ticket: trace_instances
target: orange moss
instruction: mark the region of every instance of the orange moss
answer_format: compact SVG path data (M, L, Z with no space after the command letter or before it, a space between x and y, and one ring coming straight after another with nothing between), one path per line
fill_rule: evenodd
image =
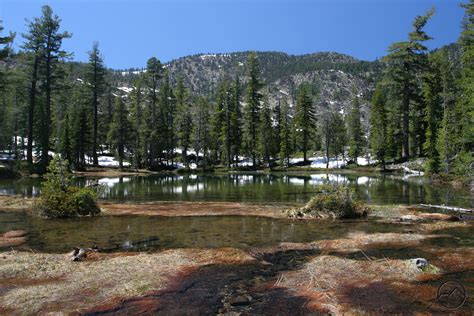
M255 259L247 253L240 249L230 248L220 248L218 249L202 249L198 250L194 249L190 250L190 255L198 262L204 264L240 264L247 263L255 261Z
M183 216L254 216L276 218L282 218L286 217L284 210L289 206L282 204L269 205L226 202L154 202L150 203L130 204L114 204L104 203L100 205L104 215L137 215L178 217Z
M0 235L0 248L11 247L18 246L24 244L27 240L25 236L27 232L20 230L13 230L15 231L10 231Z

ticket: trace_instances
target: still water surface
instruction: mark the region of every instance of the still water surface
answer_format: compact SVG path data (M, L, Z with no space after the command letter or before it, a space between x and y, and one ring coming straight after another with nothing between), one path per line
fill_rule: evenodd
M307 174L294 174L233 173L225 174L183 175L168 174L145 176L129 176L109 178L75 178L76 183L81 186L97 183L103 184L106 189L100 198L120 202L171 201L207 201L268 202L305 202L309 200L316 190L318 185L326 183L346 184L354 189L356 199L374 204L417 204L422 203L451 205L465 207L474 207L474 200L469 192L430 184L427 179L420 177L407 177L400 175L330 174L317 173ZM25 196L37 196L40 192L40 179L21 179L19 180L0 180L0 194L19 194Z

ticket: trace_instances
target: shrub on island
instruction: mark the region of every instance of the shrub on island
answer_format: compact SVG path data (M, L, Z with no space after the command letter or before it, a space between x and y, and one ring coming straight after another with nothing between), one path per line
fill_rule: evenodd
M294 218L318 218L349 219L364 217L367 215L368 207L362 203L354 202L352 198L352 192L347 186L331 185L324 185L319 188L317 193L304 207L288 210L288 216Z
M72 185L72 175L69 171L69 165L67 161L62 159L56 155L49 164L48 171L45 175L46 180L42 184L42 191L35 208L41 216L45 216L49 218L63 218L80 216L95 215L100 214L100 209L96 203L97 193L91 189L87 188L80 188Z

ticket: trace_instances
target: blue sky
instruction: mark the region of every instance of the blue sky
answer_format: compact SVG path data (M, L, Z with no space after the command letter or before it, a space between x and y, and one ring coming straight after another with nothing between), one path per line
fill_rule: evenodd
M64 42L64 49L74 52L74 60L85 61L94 41L98 41L107 66L114 68L143 67L149 57L155 56L164 62L190 54L228 52L249 50L268 51L281 51L293 54L302 54L323 51L333 51L348 54L363 60L373 60L386 54L386 49L392 42L406 39L414 17L424 13L433 6L438 10L425 29L434 39L427 46L434 48L453 42L458 38L463 11L459 6L460 0L264 0L154 0L76 0L48 1L26 0L0 0L0 17L6 30L12 30L18 33L25 32L25 18L32 18L40 15L42 5L49 4L62 20L62 29L73 33L73 37ZM22 38L18 35L15 43L20 45Z

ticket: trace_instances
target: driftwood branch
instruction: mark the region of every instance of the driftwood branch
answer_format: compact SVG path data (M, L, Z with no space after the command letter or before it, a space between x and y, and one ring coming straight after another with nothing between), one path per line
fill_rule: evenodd
M435 208L443 209L453 211L455 211L463 213L473 213L473 211L472 209L468 209L457 207L448 206L440 205L423 204L419 204L424 207Z

